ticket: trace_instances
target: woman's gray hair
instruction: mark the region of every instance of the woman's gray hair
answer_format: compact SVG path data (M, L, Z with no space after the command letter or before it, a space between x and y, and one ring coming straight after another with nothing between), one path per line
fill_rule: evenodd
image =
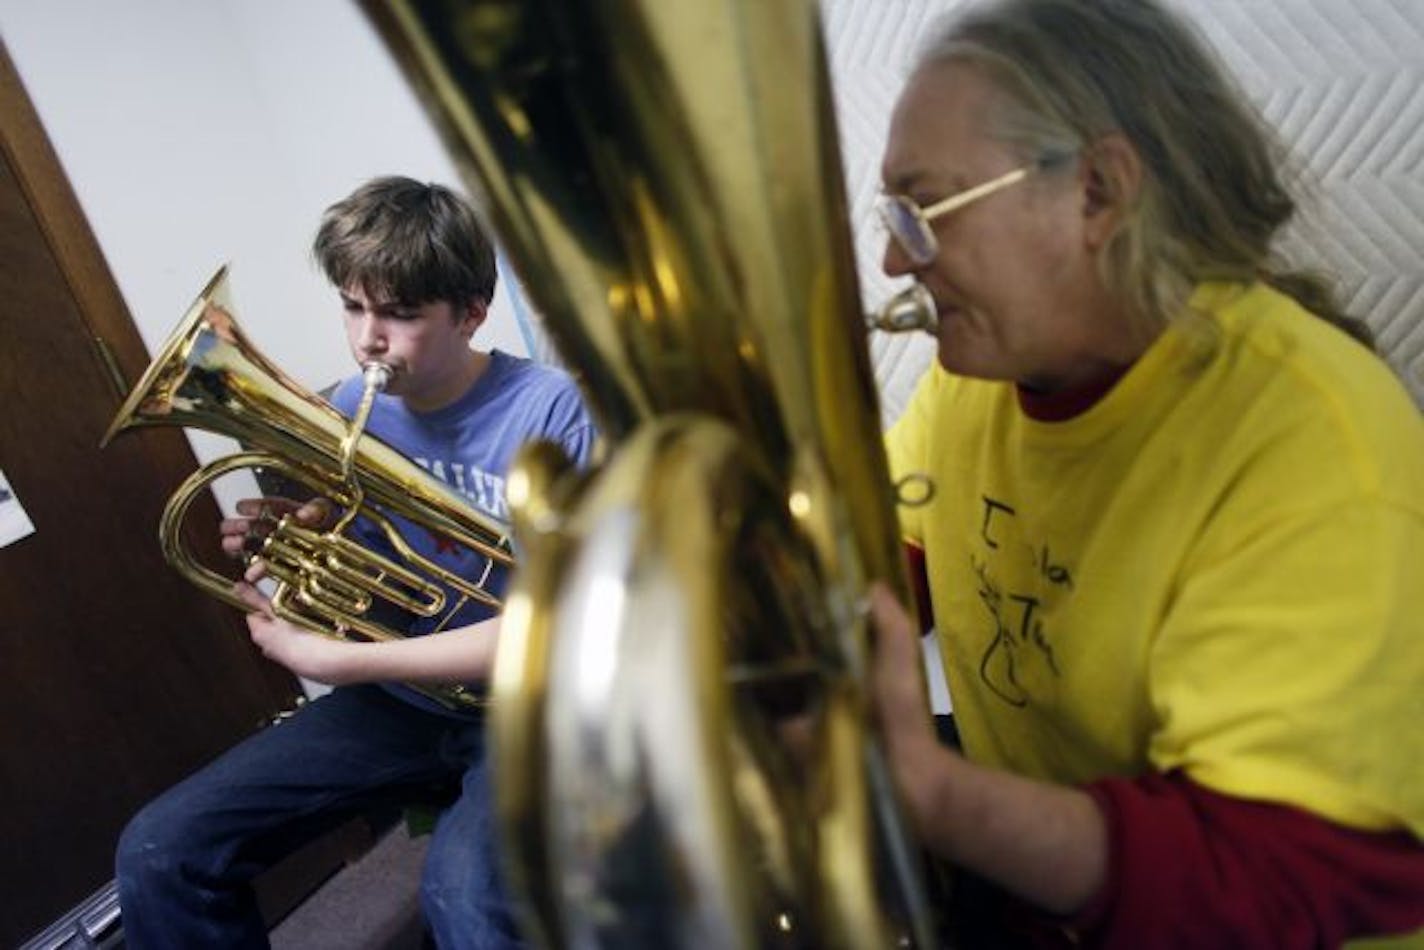
M1327 283L1311 274L1277 272L1272 255L1273 238L1296 211L1296 201L1283 176L1287 156L1274 135L1190 24L1152 0L1000 0L952 17L921 48L916 66L952 61L968 63L989 78L1003 97L986 132L1040 165L1069 152L1091 156L1092 145L1110 132L1123 134L1137 151L1145 168L1139 197L1099 259L1107 286L1138 315L1159 322L1180 313L1195 283L1207 279L1264 280L1298 299L1308 309L1369 343L1367 327L1337 310Z

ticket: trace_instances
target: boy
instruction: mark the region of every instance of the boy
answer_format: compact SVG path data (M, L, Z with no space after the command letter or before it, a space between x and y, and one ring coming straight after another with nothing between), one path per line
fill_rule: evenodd
M427 922L440 948L516 946L519 940L498 882L492 793L484 752L483 717L478 711L453 710L396 681L435 684L487 680L492 666L499 621L486 606L467 603L436 631L434 621L405 622L408 639L377 643L344 642L310 634L271 616L265 599L251 585L242 585L252 637L265 654L302 676L337 687L279 725L249 738L142 809L125 830L117 852L117 879L128 948L266 946L266 933L249 884L257 874L313 838L373 805L403 802L436 784L458 781L461 795L442 814L432 837L420 889ZM448 189L399 177L373 179L325 212L313 247L316 259L340 293L348 342L357 363L382 362L394 372L384 393L377 396L366 429L457 489L488 515L504 520L503 478L516 450L532 438L553 439L579 464L588 461L596 434L573 381L564 373L500 352L471 349L470 340L484 320L496 280L493 252L471 207ZM418 529L404 536L419 552L470 579L479 578L484 559ZM297 510L296 502L250 498L222 525L224 549L238 555L261 510ZM363 393L359 374L338 386L332 403L349 416ZM298 516L311 523L326 516L324 503L302 505ZM361 541L389 556L384 539L372 532ZM261 576L260 563L248 571L249 581ZM500 595L504 576L489 584Z

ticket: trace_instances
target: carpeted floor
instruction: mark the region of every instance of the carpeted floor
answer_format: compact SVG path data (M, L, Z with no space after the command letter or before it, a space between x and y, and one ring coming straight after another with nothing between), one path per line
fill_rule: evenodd
M404 822L400 822L361 857L341 870L287 916L270 933L272 950L419 950L426 945L418 898L420 870L429 837L411 838Z

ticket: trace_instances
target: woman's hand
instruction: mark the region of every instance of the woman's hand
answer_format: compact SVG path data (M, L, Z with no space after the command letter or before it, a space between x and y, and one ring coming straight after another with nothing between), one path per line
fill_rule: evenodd
M948 752L940 746L934 730L923 666L924 658L915 621L884 583L875 583L869 591L870 612L875 634L872 667L872 697L881 735L886 747L892 772L912 820L918 827L933 809L934 784L930 768Z
M1082 908L1106 880L1107 850L1106 820L1091 797L1080 789L1041 782L976 764L937 742L923 677L923 658L914 621L886 586L875 584L870 593L871 614L876 632L872 686L875 708L893 774L909 820L923 843L933 852L998 883L1010 891L1056 914L1071 914Z

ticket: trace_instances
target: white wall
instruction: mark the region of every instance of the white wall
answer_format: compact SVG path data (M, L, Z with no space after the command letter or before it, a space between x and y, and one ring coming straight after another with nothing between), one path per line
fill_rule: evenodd
M0 34L59 156L146 343L155 352L219 264L229 261L238 319L261 350L298 381L315 391L353 370L341 330L336 297L310 258L309 247L321 210L369 177L395 172L460 187L459 178L413 95L352 0L42 0L0 0ZM506 281L477 343L523 354L529 351L514 318ZM202 461L232 450L227 440L201 436L193 440ZM225 505L244 488L219 486Z

